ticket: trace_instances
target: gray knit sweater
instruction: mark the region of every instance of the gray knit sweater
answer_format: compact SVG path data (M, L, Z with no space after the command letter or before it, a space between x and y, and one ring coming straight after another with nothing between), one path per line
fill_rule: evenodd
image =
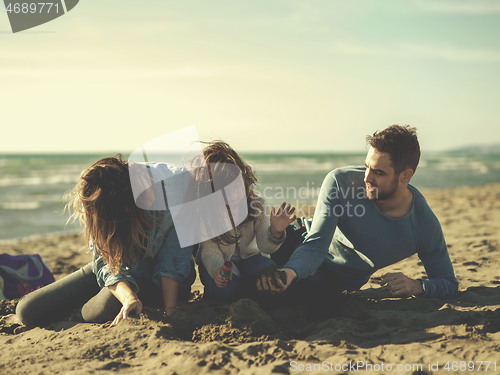
M212 277L217 269L221 267L224 261L229 260L234 256L242 259L246 259L254 255L262 253L271 254L277 250L286 238L286 230L280 238L275 238L270 231L270 208L261 197L259 200L262 206L262 210L256 219L248 222L237 227L240 237L238 243L230 244L219 244L212 240L203 242L197 255L197 262L202 262L208 272ZM239 271L235 265L232 272L239 277ZM254 238L256 241L257 249L253 244ZM234 229L232 233L234 236Z

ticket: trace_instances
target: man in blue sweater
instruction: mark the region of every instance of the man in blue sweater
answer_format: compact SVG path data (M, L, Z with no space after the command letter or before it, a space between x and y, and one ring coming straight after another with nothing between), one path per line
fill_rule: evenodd
M277 293L285 291L294 280L311 284L315 287L327 290L358 290L366 283L374 272L417 253L425 268L428 279L413 279L402 273L387 273L382 276L382 282L393 296L419 296L446 298L454 296L458 293L458 285L449 256L440 223L419 191L409 184L419 162L420 150L415 127L393 125L366 138L370 146L365 162L365 167L347 167L334 170L327 175L322 185L311 227L304 241L293 253L283 268L286 274L286 285L278 280L275 285L270 277L262 276L257 282L257 289Z

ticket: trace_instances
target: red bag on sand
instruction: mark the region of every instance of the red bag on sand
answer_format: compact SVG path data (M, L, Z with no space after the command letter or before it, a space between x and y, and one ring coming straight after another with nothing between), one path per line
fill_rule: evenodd
M46 264L44 263L39 254L31 255L22 254L18 255L0 254L0 276L3 280L3 293L6 298L19 298L32 291L38 289L55 281L54 277Z

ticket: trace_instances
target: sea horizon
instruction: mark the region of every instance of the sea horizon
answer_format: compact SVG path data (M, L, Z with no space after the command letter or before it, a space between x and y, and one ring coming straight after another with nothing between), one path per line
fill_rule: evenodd
M64 212L63 194L74 186L82 170L100 158L117 153L24 153L14 154L2 153L0 157L0 239L20 238L35 234L59 233L81 230L77 223L66 225L68 214ZM324 152L306 153L302 152L288 153L240 152L241 156L254 170L258 180L255 190L261 193L270 205L277 205L285 200L295 205L310 205L315 203L322 182L327 173L333 169L345 166L360 166L364 164L365 152L340 153L336 152ZM420 163L411 184L419 189L433 189L480 185L489 183L500 182L500 153L494 148L492 152L472 151L423 152ZM123 153L125 159L129 156Z

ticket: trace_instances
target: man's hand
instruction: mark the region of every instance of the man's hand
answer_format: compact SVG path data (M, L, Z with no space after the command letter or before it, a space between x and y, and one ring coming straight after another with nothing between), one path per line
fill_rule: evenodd
M122 303L123 305L120 311L111 324L112 326L117 324L128 317L131 312L138 314L142 312L143 306L142 302L136 297L130 296L125 299Z
M381 285L384 286L385 285L389 291L393 296L406 296L419 295L424 292L421 284L419 280L412 279L400 272L396 273L389 273L385 274L381 277L382 281Z
M222 275L223 270L222 267L216 270L213 277L215 283L218 288L225 288L228 284L229 282L232 278L233 274L231 272L229 279L228 279Z
M273 294L276 293L281 293L285 291L289 287L291 283L297 276L296 272L292 269L284 268L279 271L284 271L286 276L286 284L283 283L279 277L275 277L274 281L275 281L276 285L274 285L272 278L268 276L264 275L257 279L257 290L262 291L268 292Z
M280 238L284 230L297 218L293 214L296 208L285 202L284 201L281 206L277 209L273 206L271 210L270 225L271 232L276 238Z

